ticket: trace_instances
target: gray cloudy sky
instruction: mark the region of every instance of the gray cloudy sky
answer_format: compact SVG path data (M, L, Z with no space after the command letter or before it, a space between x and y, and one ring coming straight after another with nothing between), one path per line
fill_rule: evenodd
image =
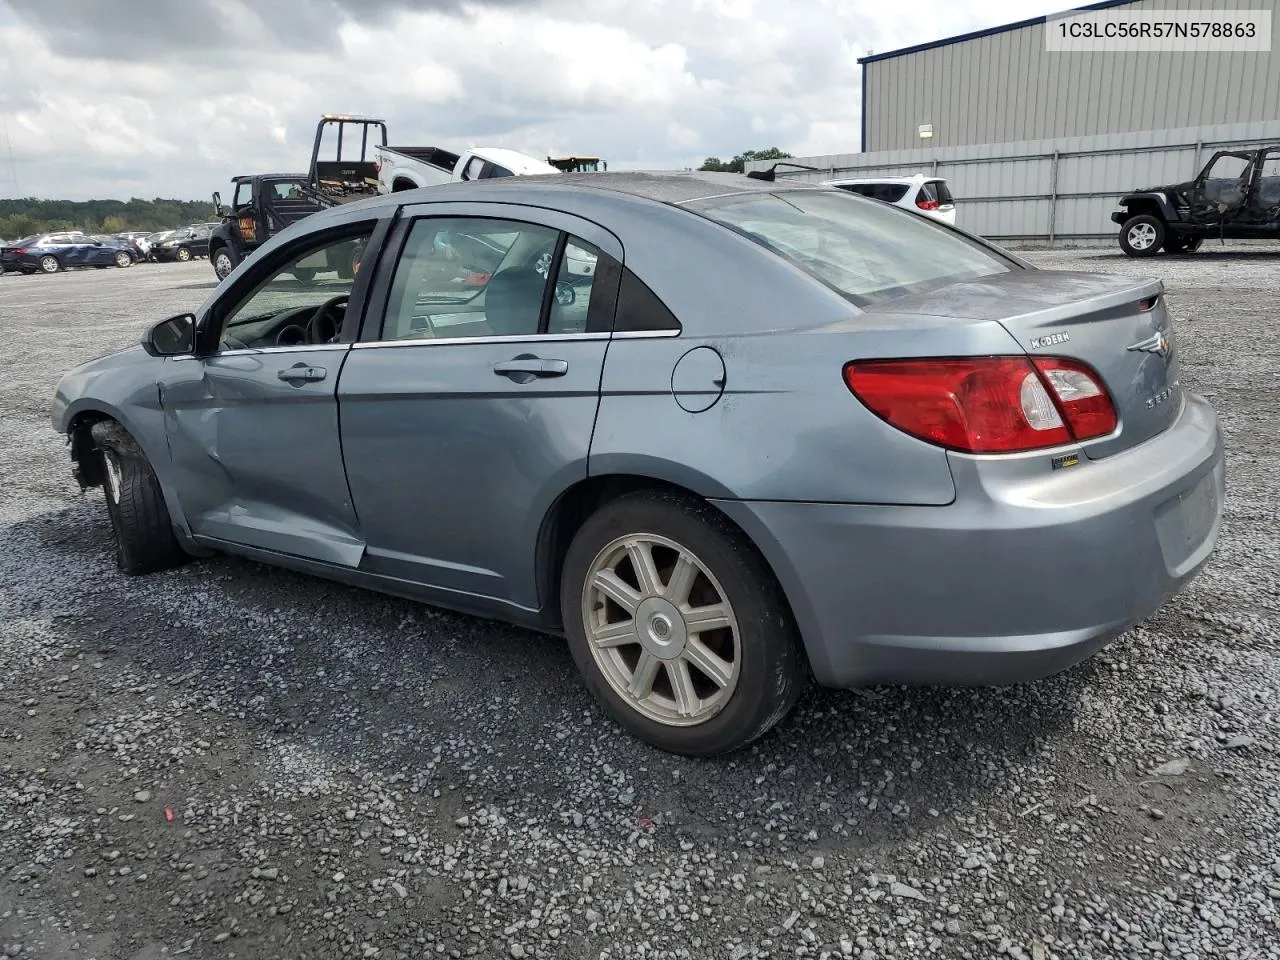
M551 152L598 153L615 169L695 167L705 157L776 145L799 155L858 149L860 96L857 57L1067 8L1062 0L436 0L62 0L46 4L0 0L0 196L205 198L236 173L306 168L315 121L322 112L367 113L387 118L393 143L510 147L539 157Z

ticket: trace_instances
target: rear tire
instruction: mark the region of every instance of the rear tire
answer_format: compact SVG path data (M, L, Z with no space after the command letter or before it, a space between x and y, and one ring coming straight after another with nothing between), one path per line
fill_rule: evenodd
M51 255L45 255L40 258L39 267L42 272L49 274L59 272L62 268L61 264L55 256Z
M574 660L589 690L621 727L660 749L685 755L710 756L738 749L763 735L790 711L807 685L808 671L788 605L770 569L746 537L713 508L693 498L653 491L627 495L605 505L582 524L565 557L560 598L563 621ZM623 584L630 609L618 602L601 584ZM639 577L632 556L651 558L651 575ZM698 630L699 621L724 624Z
M160 485L146 456L123 428L111 421L93 425L92 435L103 458L104 493L115 540L117 566L128 575L140 575L179 566L188 559L176 537Z
M1153 256L1159 252L1164 244L1167 232L1164 222L1159 218L1149 214L1142 214L1130 218L1122 225L1119 236L1119 242L1124 254L1134 257L1146 257Z

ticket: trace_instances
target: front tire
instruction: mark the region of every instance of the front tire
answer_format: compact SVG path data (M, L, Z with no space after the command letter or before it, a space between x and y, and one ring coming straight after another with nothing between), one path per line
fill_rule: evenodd
M120 251L115 256L114 261L117 268L126 268L131 267L135 264L133 258L127 251Z
M39 265L41 271L47 274L55 273L62 269L61 264L55 256L49 255L45 255L40 258Z
M117 566L126 574L139 575L176 567L188 559L175 535L160 485L146 456L123 428L111 421L93 425L92 434L103 459L104 492L115 541Z
M183 247L176 250L175 258L180 262L189 262L192 258L192 252L187 248Z
M211 260L217 280L222 281L235 269L238 259L229 246L222 246L215 249L211 256Z
M676 753L706 757L738 749L763 735L789 712L806 686L807 671L790 611L771 571L747 539L712 507L692 499L661 492L630 494L607 504L588 519L573 538L564 563L560 606L571 652L588 688L621 727L656 747Z
M1159 252L1164 244L1167 232L1164 222L1159 218L1149 214L1142 214L1130 218L1122 225L1119 236L1120 247L1126 255L1134 257L1146 257L1153 256Z

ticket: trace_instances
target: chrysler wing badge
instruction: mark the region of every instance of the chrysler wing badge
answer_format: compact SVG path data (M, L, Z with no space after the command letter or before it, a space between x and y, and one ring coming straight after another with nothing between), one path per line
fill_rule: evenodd
M1159 332L1148 338L1130 345L1126 349L1127 351L1151 353L1167 358L1171 351L1171 342L1166 334Z

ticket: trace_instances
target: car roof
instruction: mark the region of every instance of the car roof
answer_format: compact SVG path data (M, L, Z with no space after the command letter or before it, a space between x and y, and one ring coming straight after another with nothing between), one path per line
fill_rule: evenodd
M882 183L887 184L909 185L930 182L945 182L945 178L941 177L919 174L909 177L884 177L862 178L831 179L822 182L829 185L857 185Z
M384 195L334 208L330 212L389 207L432 200L522 202L521 194L549 193L584 196L620 195L672 205L736 194L829 189L822 184L793 180L766 181L739 174L692 171L617 171L544 174L447 183Z

